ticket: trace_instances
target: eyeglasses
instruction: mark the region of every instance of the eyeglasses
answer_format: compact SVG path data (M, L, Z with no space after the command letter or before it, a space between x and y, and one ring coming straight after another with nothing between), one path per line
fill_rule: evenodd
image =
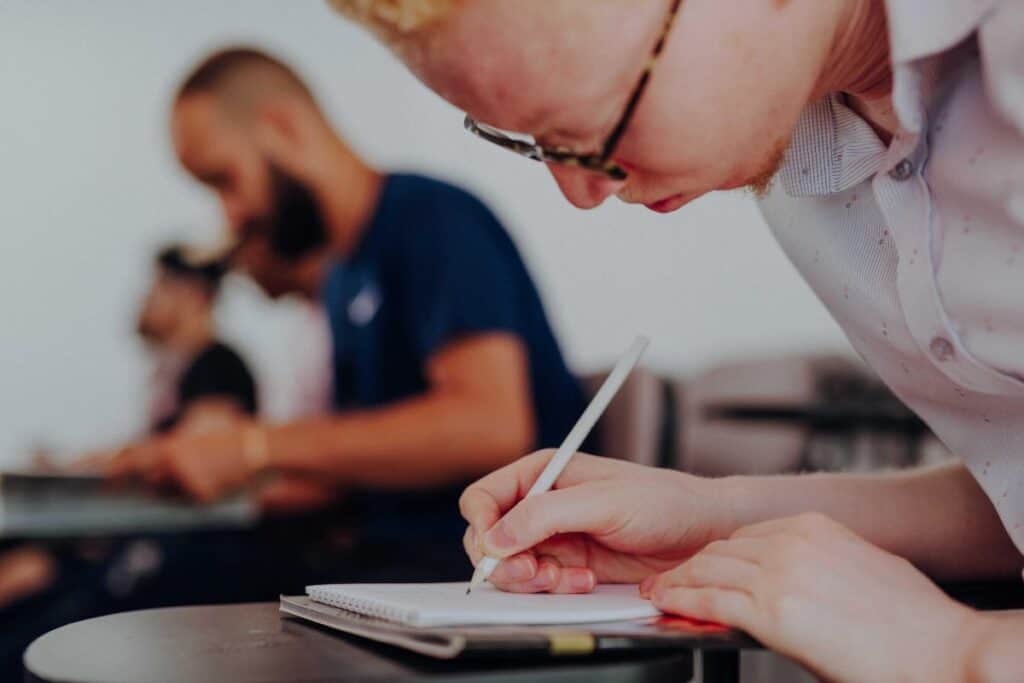
M517 138L501 130L476 121L467 115L464 121L466 130L498 146L535 161L578 167L600 174L617 181L625 180L627 171L611 159L649 82L652 71L661 53L683 0L673 0L670 10L656 44L618 122L604 143L600 152L589 154L578 154L564 147L545 147L530 139Z

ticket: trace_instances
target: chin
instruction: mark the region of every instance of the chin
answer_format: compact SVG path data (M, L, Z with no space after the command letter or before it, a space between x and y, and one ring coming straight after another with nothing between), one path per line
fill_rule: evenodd
M653 203L645 204L646 208L656 213L664 214L671 213L681 208L686 202L684 197L677 195Z
M685 193L678 193L653 202L645 202L644 206L654 212L662 214L672 213L682 208L704 194L704 192L694 193L689 192Z

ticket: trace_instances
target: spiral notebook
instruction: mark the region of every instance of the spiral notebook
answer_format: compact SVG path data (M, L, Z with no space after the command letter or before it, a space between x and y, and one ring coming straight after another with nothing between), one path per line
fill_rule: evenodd
M455 583L389 584L338 584L310 586L306 590L310 600L364 616L413 627L488 625L540 625L585 624L634 620L654 617L661 614L650 602L641 598L635 585L599 585L592 593L577 595L517 594L502 592L487 584L466 595L467 582Z

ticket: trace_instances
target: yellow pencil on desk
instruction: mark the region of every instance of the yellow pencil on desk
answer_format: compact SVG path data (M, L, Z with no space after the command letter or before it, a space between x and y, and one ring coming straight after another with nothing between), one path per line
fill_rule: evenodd
M638 336L617 363L577 422L528 492L526 498L549 491L593 428L638 362L649 344L649 340L643 336ZM477 565L466 591L467 595L487 579L500 562L498 558L486 556Z

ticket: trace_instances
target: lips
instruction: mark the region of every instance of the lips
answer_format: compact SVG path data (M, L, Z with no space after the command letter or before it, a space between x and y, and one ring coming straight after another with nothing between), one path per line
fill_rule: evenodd
M658 201L644 205L651 210L660 213L669 213L678 209L686 203L686 196L680 193Z

